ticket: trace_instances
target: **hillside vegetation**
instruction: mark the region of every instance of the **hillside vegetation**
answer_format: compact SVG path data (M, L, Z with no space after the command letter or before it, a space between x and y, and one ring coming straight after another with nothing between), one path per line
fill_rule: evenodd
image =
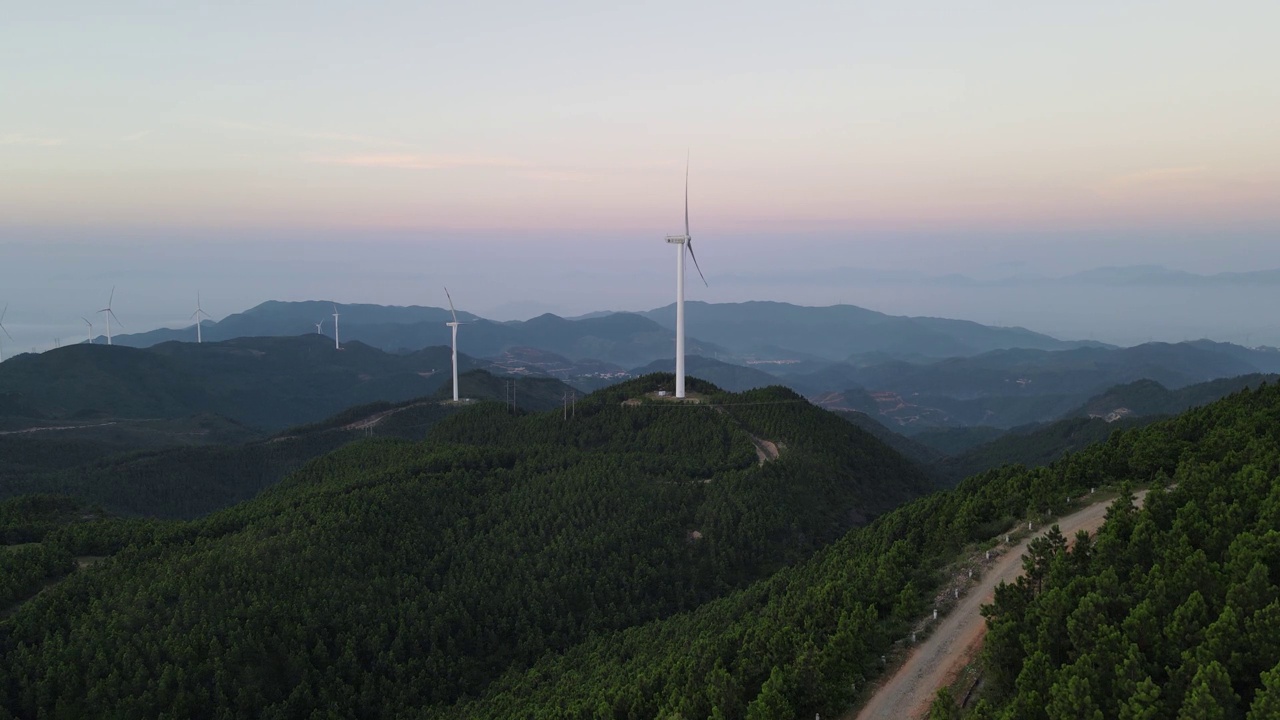
M87 424L120 419L172 419L204 414L218 414L247 427L269 432L319 420L355 405L378 401L397 402L430 395L449 379L450 352L446 347L431 348L408 355L394 355L354 342L337 351L330 340L315 334L292 337L248 338L199 344L170 342L143 350L119 346L73 345L37 355L22 355L0 365L0 411L10 407L10 429L16 429L13 420L21 419L20 427L70 423ZM460 355L459 366L464 372L478 367L478 362Z
M77 498L117 514L169 518L193 518L247 500L311 460L362 437L423 439L434 425L460 408L440 402L451 394L451 386L442 388L436 398L421 398L398 403L381 402L353 407L320 422L287 430L271 438L246 442L170 447L119 452L121 445L110 445L103 439L68 441L62 433L0 437L0 447L10 450L0 462L0 498L29 494L58 494ZM551 378L498 378L481 370L460 375L460 385L467 397L502 401L505 381L515 386L515 409L527 411L560 407L570 388Z
M358 442L317 460L254 499L195 522L97 521L70 524L40 536L41 546L67 556L114 551L113 557L42 592L0 623L0 705L21 717L53 710L83 717L104 706L132 716L305 716L321 708L342 716L404 714L409 708L450 708L504 675L602 633L634 627L698 607L809 556L867 518L932 489L919 470L873 438L782 388L728 395L692 379L689 386L712 404L685 405L659 399L623 405L671 382L670 376L654 376L591 395L565 421L559 412L511 415L501 404L478 404L443 420L422 444L376 439ZM766 440L780 448L777 459L762 462L757 445Z
M1001 590L992 616L989 694L976 717L1270 717L1280 645L1277 535L1280 461L1280 388L1265 386L1141 429L1126 430L1044 467L995 469L856 525L927 487L912 466L873 438L781 389L726 395L693 380L689 387L711 403L685 406L648 395L671 378L656 376L593 394L568 421L559 414L513 415L500 405L481 404L441 421L421 444L371 439L318 459L258 498L192 523L86 520L35 532L52 565L73 555L115 553L20 605L0 626L0 705L19 717L111 707L126 715L204 717L366 716L635 718L664 717L782 718L839 715L883 672L882 660L932 606L957 555L1031 518L1039 522L1093 486L1155 484L1143 513L1120 503L1096 542L1080 539L1071 553L1060 536L1033 545L1028 580ZM761 461L761 440L778 444L778 459Z
M1033 545L1025 564L1029 572L1013 586L1002 586L988 612L990 630L986 650L988 698L965 717L1028 720L1071 718L1245 718L1256 720L1280 717L1280 481L1280 388L1266 387L1162 424L1159 433L1126 434L1120 445L1132 451L1136 478L1157 484L1139 512L1127 498L1114 505L1097 539L1078 538L1071 548L1060 535Z
M1158 586L1164 605L1142 609L1148 639L1161 637L1173 659L1199 644L1221 605L1196 601L1196 581L1215 583L1213 593L1230 593L1228 586L1203 573L1207 565L1249 580L1254 616L1235 615L1237 633L1214 648L1237 663L1248 657L1248 669L1273 668L1280 659L1274 618L1280 617L1280 598L1271 546L1276 536L1277 471L1280 467L1280 387L1240 393L1202 410L1140 430L1116 433L1106 442L1037 470L1006 468L970 478L954 492L930 496L904 506L818 553L814 558L747 589L659 623L598 637L510 676L456 715L511 718L549 713L564 717L688 717L767 718L833 716L847 709L862 688L882 670L879 659L931 605L940 570L963 544L1001 533L1018 519L1060 507L1065 494L1079 494L1104 483L1159 482L1202 474L1207 484L1227 473L1252 488L1237 505L1253 502L1257 507L1221 531L1206 522L1199 533L1180 539L1182 556L1191 558L1190 580ZM1049 643L1059 651L1058 662L1075 661L1069 649L1074 634L1094 632L1114 648L1110 624L1100 623L1099 602L1114 612L1128 611L1137 599L1089 585L1106 599L1085 600L1083 613L1074 618L1063 594L1042 592L1052 625L1023 625L1002 631L1012 645ZM1045 661L1033 687L1047 691L1025 696L1007 718L1043 718L1053 680ZM1193 484L1176 495L1167 522L1207 520L1196 507L1206 488ZM1200 611L1195 621L1161 630L1158 610L1172 611L1188 602ZM1021 693L1016 671L1025 655L1001 656L1007 679L1000 685ZM1061 698L1089 697L1088 686L1068 679L1057 692ZM1260 550L1234 564L1208 547ZM1248 706L1248 673L1244 672L1233 690ZM1110 655L1087 662L1094 673L1108 672ZM1100 717L1175 717L1175 712L1146 715L1096 714ZM1156 673L1157 656L1146 656L1143 672ZM1063 710L1050 718L1095 717ZM1153 569L1160 557L1150 553L1140 564ZM1115 573L1103 573L1098 583L1116 583ZM1069 564L1063 556L1052 564L1060 569ZM1161 567L1178 568L1170 556ZM1208 563L1195 559L1203 551Z

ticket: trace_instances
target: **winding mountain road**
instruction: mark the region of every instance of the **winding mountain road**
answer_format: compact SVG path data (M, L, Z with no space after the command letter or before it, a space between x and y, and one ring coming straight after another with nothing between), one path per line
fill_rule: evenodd
M1011 583L1022 574L1022 558L1031 539L1042 536L1048 531L1047 527L1026 538L999 557L987 570L980 580L939 623L933 633L911 652L905 661L858 712L845 714L845 720L907 720L926 716L938 689L951 683L980 650L986 629L985 620L981 614L981 606L993 602L995 588L1002 582ZM1096 503L1054 522L1069 540L1080 530L1095 532L1103 523L1110 501ZM1145 491L1135 493L1139 507L1145 495Z

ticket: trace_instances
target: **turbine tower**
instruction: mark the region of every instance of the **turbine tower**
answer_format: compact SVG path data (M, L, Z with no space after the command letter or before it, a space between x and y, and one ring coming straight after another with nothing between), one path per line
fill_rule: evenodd
M87 341L89 344L93 344L93 324L82 316L82 320L86 323L87 327Z
M207 318L211 316L201 309L200 294L198 290L197 297L197 308L191 317L196 320L197 338L197 342L198 344L202 343L201 330L202 316Z
M100 313L105 313L106 318L107 336L107 345L112 345L111 323L111 319L115 318L117 323L122 327L122 323L119 323L118 317L115 316L112 307L114 292L114 287L113 285L107 307L98 311Z
M3 325L3 319L7 311L7 303L1 311L0 309L0 331L3 331L4 335L13 341L12 337ZM4 360L2 343L0 343L0 362Z
M685 231L683 235L667 236L666 243L677 245L677 281L676 320L676 377L675 398L685 398L685 333L684 310L684 284L685 270L684 257L687 250L694 263L697 270L705 285L707 284L698 264L692 247L689 229L688 200L688 185L689 169L687 161L686 169L685 204L684 209Z
M340 345L339 334L339 315L336 303L333 306L334 331L335 333L335 349L340 350L342 349Z
M456 312L446 286L445 288L446 295L450 305L450 309L452 317L452 322L445 323L452 329L452 370L453 392L453 401L458 403L459 397L458 363L457 354L457 333L458 327L461 323L457 322Z

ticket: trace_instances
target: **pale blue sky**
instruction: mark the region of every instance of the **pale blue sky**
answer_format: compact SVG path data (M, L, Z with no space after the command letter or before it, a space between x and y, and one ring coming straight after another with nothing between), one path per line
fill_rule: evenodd
M1059 275L1093 266L1151 262L1204 272L1280 266L1280 85L1275 82L1280 4L1272 2L650 3L613 7L606 3L179 3L9 2L0 29L0 298L13 306L6 326L32 325L18 346L36 345L73 308L95 309L112 284L129 285L139 323L174 322L169 297L200 284L226 314L267 299L315 297L320 277L344 279L331 295L347 301L436 302L418 291L450 278L473 282L478 313L531 301L568 313L604 308L646 308L669 302L668 254L660 236L679 228L684 152L693 154L693 232L713 287L697 291L709 301L764 297L805 303L862 302L882 310L950 315L966 309L943 297L931 310L914 297L884 297L857 287L821 289L794 282L735 289L715 284L715 275L840 266L999 274L1007 267Z

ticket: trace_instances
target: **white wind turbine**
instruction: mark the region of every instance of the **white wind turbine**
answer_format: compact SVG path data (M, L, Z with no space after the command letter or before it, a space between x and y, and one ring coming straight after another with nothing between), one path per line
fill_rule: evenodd
M332 304L334 310L333 314L335 338L335 349L341 350L339 338L339 313L336 304Z
M82 316L82 320L84 321L87 326L87 341L89 344L93 344L93 324L88 320Z
M326 319L322 319L321 321L315 324L317 334L323 334L323 325Z
M675 236L667 236L666 243L678 245L677 264L676 338L676 377L675 398L685 398L685 345L684 300L684 258L686 250L694 262L696 268L705 285L707 285L705 277L702 273L692 249L688 215L688 184L689 170L687 162L686 167L685 207L685 234Z
M3 309L4 310L0 310L0 331L3 331L4 335L13 341L12 337L3 325L3 319L7 312L7 303ZM2 343L0 343L0 361L4 360Z
M200 295L198 290L197 297L197 308L191 317L196 320L197 338L197 342L198 344L202 343L201 330L202 316L206 318L212 318L201 308Z
M459 402L459 396L458 364L457 351L457 334L458 326L463 323L457 322L456 312L446 286L445 291L449 301L452 318L452 322L445 323L452 329L452 369L453 391L453 402Z
M112 309L112 305L114 293L114 287L113 285L107 307L98 311L100 313L104 313L106 317L107 339L107 345L112 345L111 323L111 319L115 318L117 323L122 327L123 326L115 315Z

